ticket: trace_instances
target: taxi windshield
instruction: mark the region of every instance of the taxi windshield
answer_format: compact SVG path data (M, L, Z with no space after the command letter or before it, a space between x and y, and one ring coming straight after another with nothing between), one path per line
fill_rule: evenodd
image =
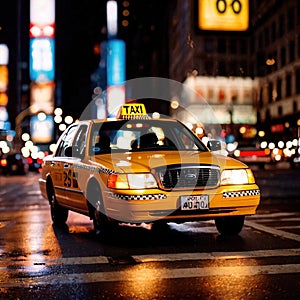
M89 149L91 155L113 152L140 151L152 151L165 150L176 151L180 150L193 151L209 151L206 147L189 129L179 122L176 122L164 120L153 120L123 120L99 123L94 123L92 127Z

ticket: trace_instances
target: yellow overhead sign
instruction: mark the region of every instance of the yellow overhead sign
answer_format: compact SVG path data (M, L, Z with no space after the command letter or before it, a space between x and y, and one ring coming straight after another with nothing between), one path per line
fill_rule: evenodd
M214 0L216 1L208 0L198 0L198 25L199 29L204 30L229 31L246 31L249 26L249 4L248 0Z

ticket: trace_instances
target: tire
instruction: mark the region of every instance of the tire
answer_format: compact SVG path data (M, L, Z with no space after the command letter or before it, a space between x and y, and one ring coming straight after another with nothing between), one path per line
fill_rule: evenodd
M152 229L151 229L153 233L160 235L158 234L163 234L168 232L169 230L170 232L170 228L167 222L165 221L155 221L152 225Z
M221 235L227 235L225 236L234 235L238 235L241 231L243 227L245 218L244 216L231 216L233 217L228 217L216 218L215 220L215 224L218 231Z
M49 200L51 216L52 221L54 225L56 225L60 226L65 224L67 220L68 216L68 209L65 208L58 204L56 198L54 190L55 189L51 186L49 193Z
M101 190L97 182L92 182L89 186L87 195L88 205L90 208L90 216L93 221L93 225L95 233L98 236L103 236L110 232L113 228L113 223L109 221L109 220L105 214L105 210L104 208Z

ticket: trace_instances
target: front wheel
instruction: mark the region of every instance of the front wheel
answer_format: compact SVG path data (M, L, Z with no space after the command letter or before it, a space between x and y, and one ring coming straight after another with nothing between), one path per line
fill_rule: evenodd
M156 222L152 223L152 227L151 229L154 233L161 234L166 233L171 230L170 229L170 228L167 222L165 221L154 221Z
M226 217L216 218L215 220L215 224L218 231L221 235L238 235L241 231L243 227L245 218L244 216L229 216L231 217Z
M92 221L93 219L93 224L94 230L97 236L103 236L108 233L114 228L113 223L109 221L108 217L106 216L103 202L101 190L98 184L94 182L90 184L88 191L87 198L89 203L88 204L90 208L90 214Z
M67 221L68 215L68 209L65 208L59 205L57 202L55 194L53 187L50 189L49 198L50 208L52 221L54 225L63 225Z

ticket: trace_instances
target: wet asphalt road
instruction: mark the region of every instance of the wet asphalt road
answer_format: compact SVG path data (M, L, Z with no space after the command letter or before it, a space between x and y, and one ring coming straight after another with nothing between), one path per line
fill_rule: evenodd
M219 236L212 222L193 222L181 224L170 223L167 231L155 233L143 228L122 228L114 235L105 240L100 240L95 237L91 221L87 218L71 212L67 224L64 228L54 228L51 223L48 204L40 195L37 184L38 174L31 174L27 177L0 177L0 299L299 299L300 295L300 169L290 170L284 164L281 169L253 170L262 193L262 200L257 215L247 217L245 226L241 234L237 237L226 238Z

